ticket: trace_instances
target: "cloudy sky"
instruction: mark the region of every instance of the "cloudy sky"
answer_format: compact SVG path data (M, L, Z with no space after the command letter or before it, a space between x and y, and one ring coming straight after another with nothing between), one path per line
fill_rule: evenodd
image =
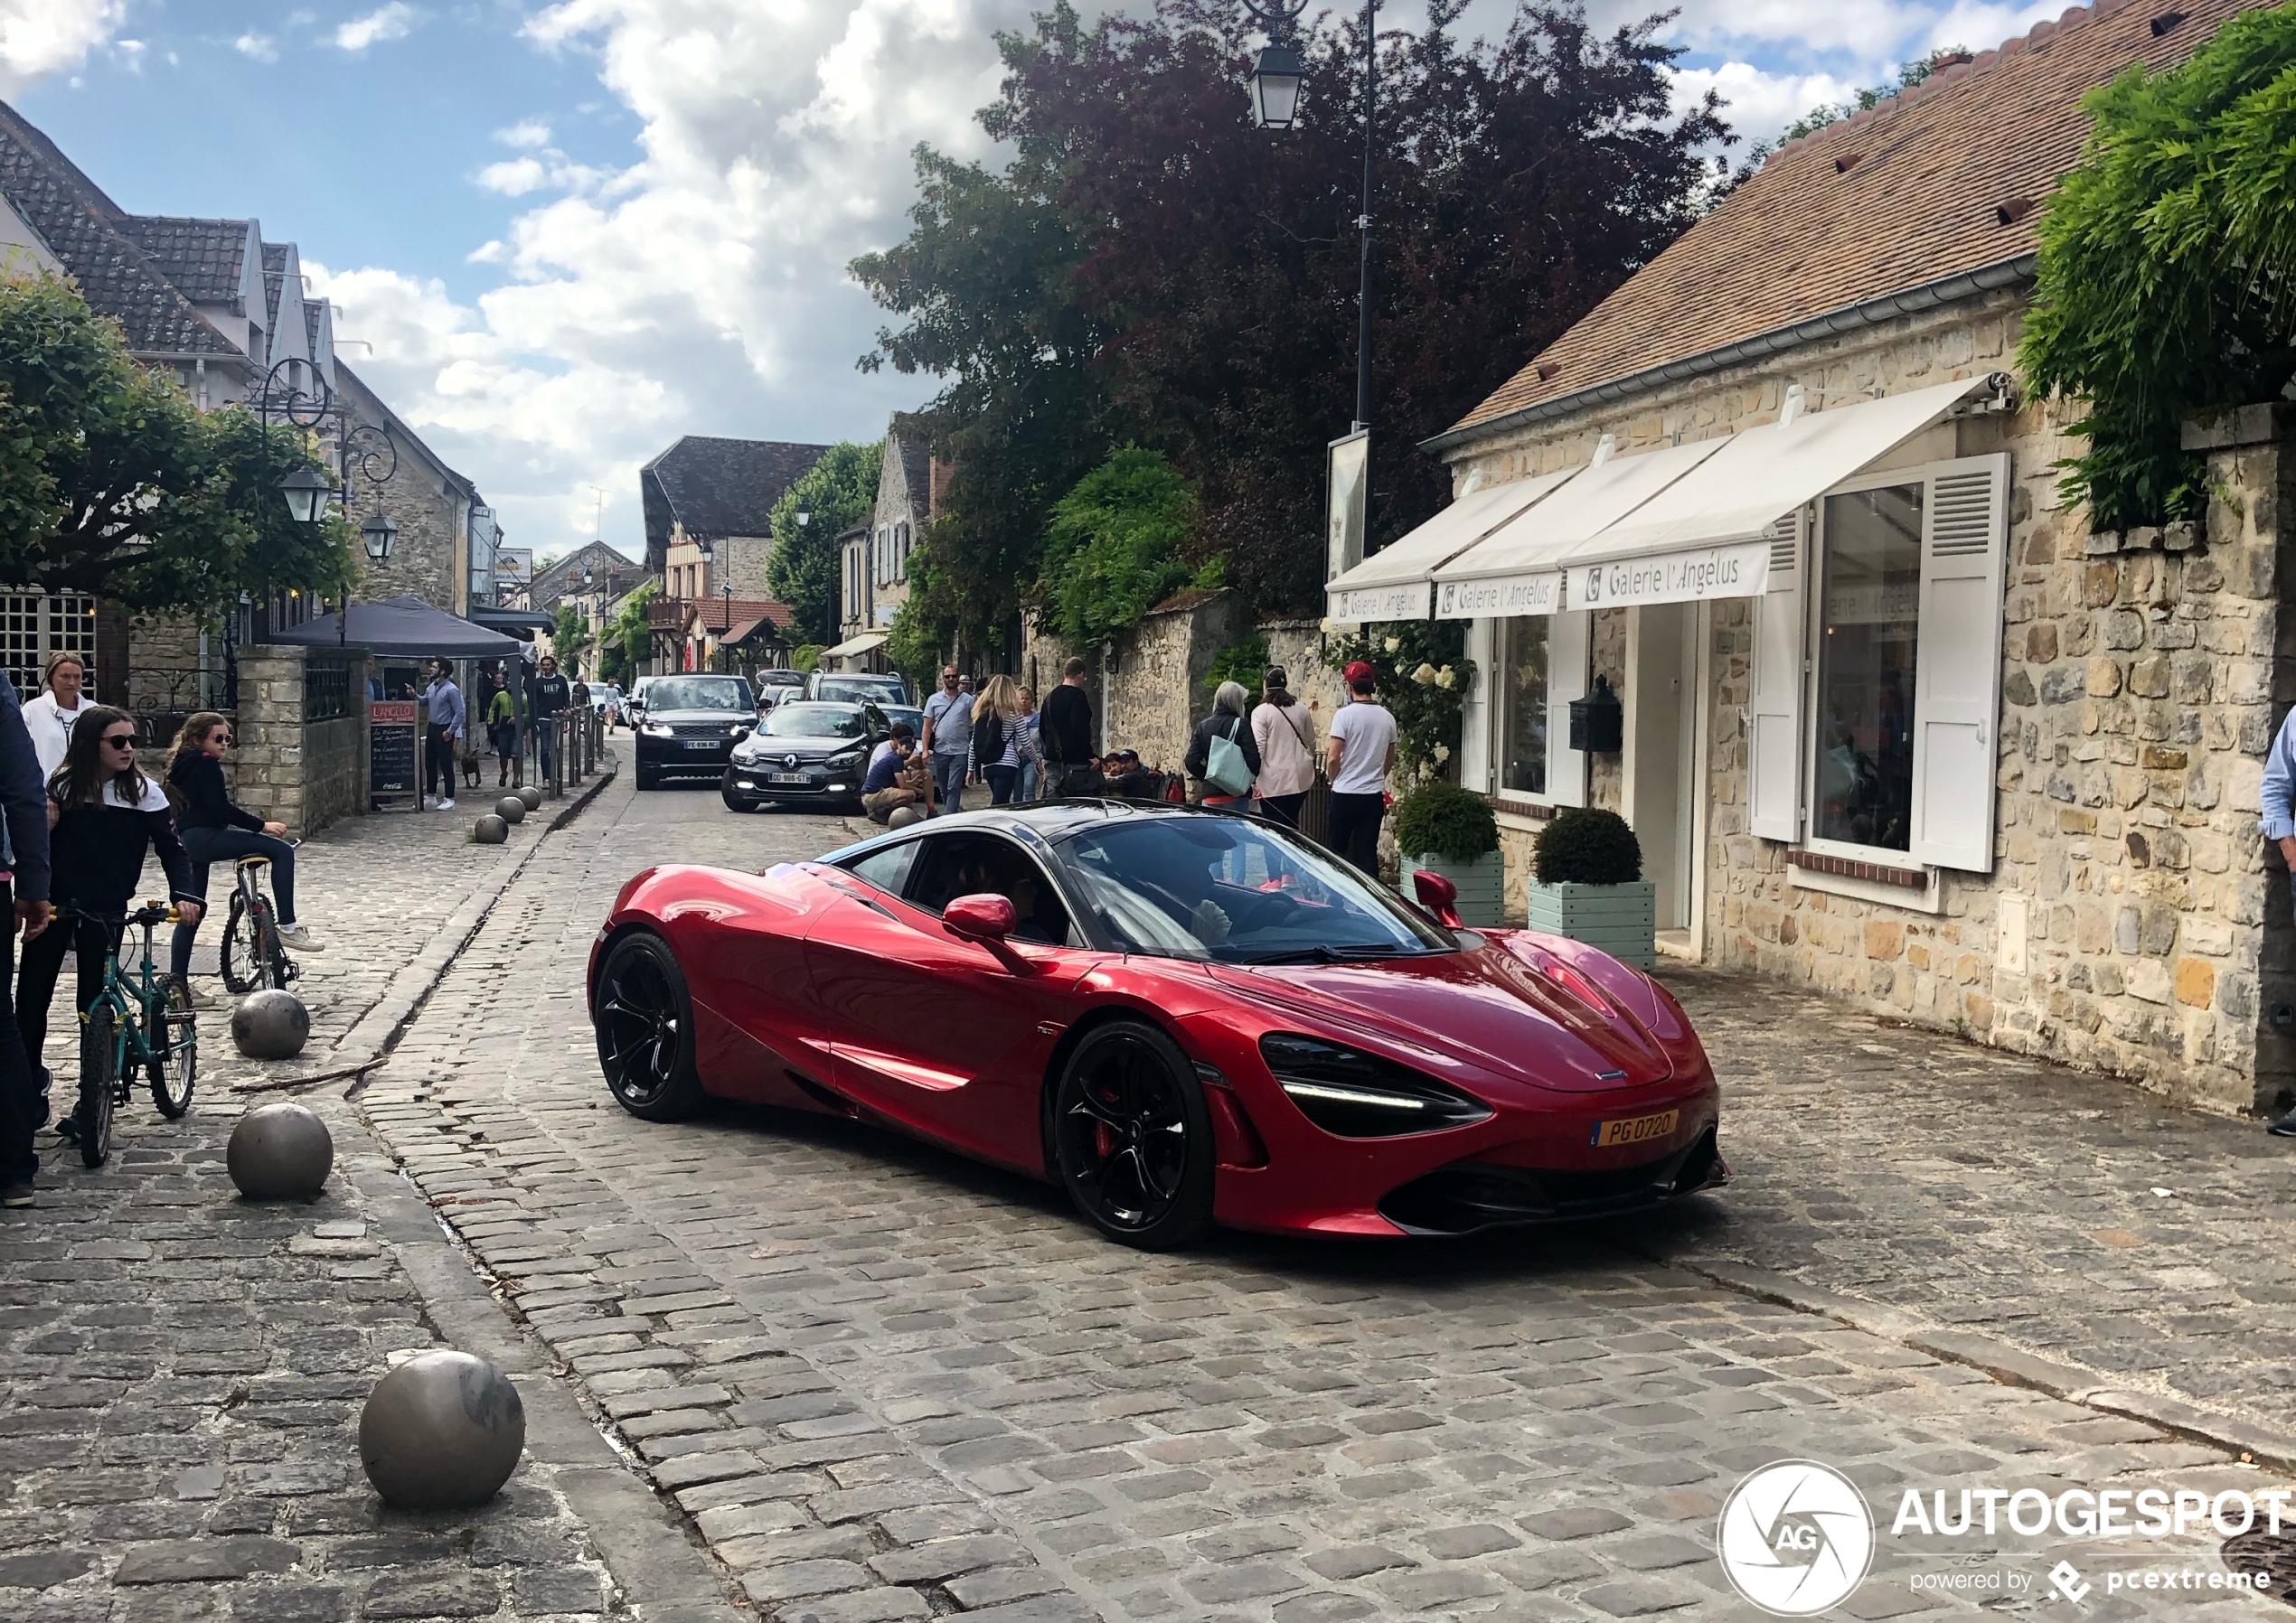
M921 403L930 380L854 370L881 315L842 270L851 257L900 235L917 142L984 155L972 112L994 91L993 30L1025 26L1031 0L0 0L0 90L126 208L141 212L258 217L270 239L296 239L319 291L336 301L345 353L447 459L479 482L515 544L551 550L588 537L602 489L606 538L635 553L640 534L635 469L682 432L822 441L880 434L887 411ZM1684 93L1720 89L1740 129L1765 136L1795 114L1941 42L1988 46L2062 6L1979 0L1680 0ZM1598 17L1623 21L1658 5L1588 0ZM1502 26L1508 0L1480 0L1468 23Z

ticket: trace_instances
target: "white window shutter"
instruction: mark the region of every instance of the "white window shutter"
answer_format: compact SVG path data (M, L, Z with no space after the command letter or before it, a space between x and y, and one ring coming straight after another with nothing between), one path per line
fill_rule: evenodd
M1585 806L1587 802L1587 755L1570 747L1569 704L1586 696L1589 684L1593 614L1589 609L1554 614L1549 619L1548 733L1548 798L1558 806Z
M1746 727L1749 827L1757 837L1791 843L1800 840L1802 779L1801 759L1807 563L1802 545L1802 513L1782 520L1771 541L1768 590L1751 603L1753 633Z
M1493 733L1499 708L1497 696L1503 676L1499 664L1502 641L1496 620L1478 619L1469 621L1464 656L1474 666L1475 677L1462 704L1462 726L1458 781L1463 787L1480 793L1491 793L1496 786L1493 770Z
M1946 464L1932 475L1926 499L1915 680L1914 775L1910 854L1924 864L1980 873L1991 871L1999 702L2003 635L2002 605L2007 547L2006 519L2010 459L2005 453Z

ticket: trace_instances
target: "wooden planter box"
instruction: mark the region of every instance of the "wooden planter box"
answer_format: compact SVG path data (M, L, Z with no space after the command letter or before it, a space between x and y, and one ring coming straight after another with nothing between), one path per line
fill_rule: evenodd
M1597 948L1645 971L1655 969L1655 886L1651 881L1610 886L1575 884L1544 885L1533 879L1528 887L1528 923L1530 929L1567 937Z
M1412 873L1424 868L1451 881L1457 890L1456 908L1463 926L1497 928L1504 924L1504 867L1502 852L1492 850L1471 864L1450 862L1429 852L1416 859L1407 857L1402 859L1400 891L1407 899L1416 900L1412 885Z

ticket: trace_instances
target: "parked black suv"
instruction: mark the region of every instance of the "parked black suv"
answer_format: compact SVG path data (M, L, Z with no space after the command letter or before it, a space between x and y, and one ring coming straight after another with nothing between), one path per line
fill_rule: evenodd
M756 724L756 699L746 679L730 675L683 674L654 678L645 689L644 716L636 728L636 788L648 791L670 775L720 775L729 761L735 745L748 736Z

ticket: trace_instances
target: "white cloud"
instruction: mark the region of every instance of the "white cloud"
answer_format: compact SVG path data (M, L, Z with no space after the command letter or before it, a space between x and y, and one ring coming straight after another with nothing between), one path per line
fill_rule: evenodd
M1820 105L1842 102L1857 87L1828 73L1772 73L1743 61L1730 61L1713 69L1678 69L1674 74L1676 106L1684 108L1711 90L1718 93L1727 105L1722 116L1742 140L1735 151L1742 154L1753 143L1774 141L1787 124Z
M0 0L0 95L14 96L36 80L80 67L93 49L109 41L127 16L125 0Z
M270 36L251 31L238 37L232 43L235 51L259 62L268 64L277 62L279 54L275 40Z
M626 167L576 162L592 121L528 119L496 135L513 154L475 169L475 183L522 202L504 228L466 257L501 279L473 300L378 267L314 274L315 288L342 305L337 332L375 343L373 359L353 361L450 463L476 477L518 544L546 547L588 537L594 484L610 491L609 536L640 546L635 470L683 432L820 441L880 435L889 409L917 405L935 389L929 379L858 375L852 363L882 315L843 274L847 260L902 236L915 186L910 151L920 139L967 155L987 151L972 113L993 97L1000 72L992 32L1026 26L1036 0L569 0L536 14L529 35L540 49L594 57L603 87L641 126Z
M333 42L339 49L350 52L362 52L372 45L407 37L419 19L419 14L404 0L392 0L376 10L341 24L334 33Z

